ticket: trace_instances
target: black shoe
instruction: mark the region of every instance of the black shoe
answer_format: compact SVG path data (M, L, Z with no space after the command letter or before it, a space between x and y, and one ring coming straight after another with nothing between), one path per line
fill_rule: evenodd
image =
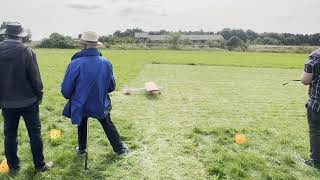
M45 164L42 168L36 169L35 173L42 172L43 173L47 171L53 166L53 162L49 162L45 163Z
M309 160L303 160L304 164L305 164L309 166L313 167L317 169L320 169L320 162L318 161L316 161L312 159L307 159Z
M15 174L19 172L20 170L20 165L19 165L14 168L10 168L9 171L10 174Z
M119 151L115 152L118 153L116 154L120 156L124 156L128 155L129 151L129 149L125 147L123 148Z
M87 150L85 149L79 149L79 147L76 147L77 154L79 155L83 155L87 153Z

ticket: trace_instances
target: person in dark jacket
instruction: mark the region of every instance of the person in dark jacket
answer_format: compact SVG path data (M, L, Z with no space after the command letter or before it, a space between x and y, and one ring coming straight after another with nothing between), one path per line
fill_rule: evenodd
M0 43L0 108L2 108L2 115L4 119L4 138L5 154L10 170L14 172L20 169L20 162L17 153L18 146L17 133L20 117L23 117L28 131L35 169L38 171L46 172L53 162L45 163L43 152L43 144L41 136L41 125L39 115L39 104L41 103L43 94L43 87L37 62L36 54L32 50L31 48L25 46L22 42L22 38L27 35L22 27L20 23L8 22L6 29L1 32L0 33L6 35L6 40Z
M116 128L111 120L110 114L111 108L111 101L108 93L114 92L116 85L111 62L107 59L101 56L101 53L97 50L98 40L96 33L92 32L84 32L81 37L81 43L84 49L72 56L72 60L67 69L62 85L61 91L64 97L69 100L63 111L63 115L71 119L72 123L78 125L78 145L77 150L79 154L85 154L87 151L87 122L89 117L98 119L104 130L107 137L112 145L114 152L120 155L125 155L128 153L128 149L124 145Z

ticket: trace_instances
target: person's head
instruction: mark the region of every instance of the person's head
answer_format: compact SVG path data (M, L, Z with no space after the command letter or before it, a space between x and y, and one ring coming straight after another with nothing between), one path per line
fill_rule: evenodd
M80 41L81 46L83 49L92 48L97 48L100 44L98 40L98 36L95 32L89 31L88 32L84 32L81 34Z
M1 31L0 34L4 35L8 38L6 39L11 39L20 40L24 37L28 36L28 34L25 30L20 23L16 22L7 22L6 27L6 28Z

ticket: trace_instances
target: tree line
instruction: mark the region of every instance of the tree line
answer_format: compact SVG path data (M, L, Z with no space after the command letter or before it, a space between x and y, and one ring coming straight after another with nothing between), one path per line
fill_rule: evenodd
M210 47L226 48L231 49L239 47L242 49L246 49L247 46L252 45L267 45L302 46L320 46L320 33L312 34L303 34L281 33L274 33L270 32L258 33L251 30L225 28L222 30L217 32L198 30L200 31L181 31L175 32L164 30L155 31L151 31L147 32L151 35L169 35L170 37L166 43L173 43L172 47L177 47L178 44L187 45L193 44L191 42L186 40L179 42L177 36L184 34L187 35L214 35L218 34L223 36L226 42L220 43L209 41L207 45ZM105 36L100 36L99 40L106 45L106 47L117 44L137 44L142 42L135 38L135 33L140 32L144 32L141 28L132 28L124 31L117 30L113 34ZM74 38L57 33L52 33L49 37L42 40L38 46L45 48L74 48L78 46ZM31 33L28 37L24 38L25 42L31 42ZM7 27L5 22L0 25L0 29ZM0 36L0 42L6 37Z
M312 34L303 34L281 33L273 33L267 32L261 33L257 33L251 30L234 29L226 28L221 31L217 33L220 34L227 40L228 40L232 37L237 37L241 39L241 40L250 44L267 45L277 45L298 46L307 45L312 46L319 46L320 44L320 33Z

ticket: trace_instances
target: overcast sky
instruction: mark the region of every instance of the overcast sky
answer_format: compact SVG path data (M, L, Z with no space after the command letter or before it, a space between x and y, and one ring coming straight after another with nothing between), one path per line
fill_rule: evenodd
M316 33L320 32L320 0L22 0L2 0L0 8L0 21L17 21L23 23L23 25L31 29L34 40L38 40L47 36L53 32L58 32L67 35L75 36L84 31L90 30L95 31L100 35L105 35L110 34L117 30L124 30L128 28L139 27L146 31L163 29L170 30L195 30L218 31L226 27L234 28L251 29L258 32L280 32L303 33Z

